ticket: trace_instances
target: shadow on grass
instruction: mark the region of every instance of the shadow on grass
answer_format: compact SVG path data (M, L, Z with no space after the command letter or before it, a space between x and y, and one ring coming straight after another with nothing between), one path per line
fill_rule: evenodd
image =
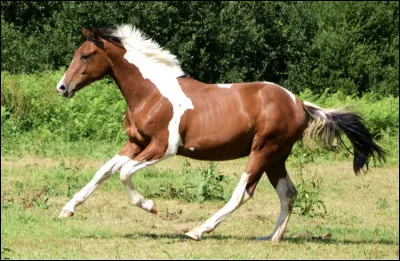
M384 239L374 241L366 239L364 240L336 240L334 239L324 240L312 238L306 238L286 236L282 240L281 242L286 242L298 244L305 243L310 243L308 242L323 244L336 244L355 245L368 244L391 245L398 245L398 243L392 240L388 240ZM160 234L150 233L136 233L138 234L128 233L121 236L125 238L136 239L140 237L145 237L153 239L177 239L180 241L184 241L186 240L191 241L195 241L187 236L183 234L170 234L164 233ZM270 241L256 241L255 238L257 237L243 236L221 235L214 235L206 235L200 240L227 240L231 239L238 240L247 240L256 242L261 243Z
M352 245L371 244L392 245L398 245L398 242L391 240L382 239L374 241L368 239L362 240L350 240L342 239L344 240L334 239L324 240L320 239L308 238L295 237L287 236L282 239L283 242L297 243L295 244L310 242L324 244L341 244Z
M182 241L186 240L191 241L195 241L183 233L181 234L170 234L164 233L160 234L150 233L139 233L135 234L129 233L130 234L125 234L121 237L135 239L141 237L145 237L155 239L178 239ZM252 237L240 236L220 235L206 235L202 237L202 240L214 239L217 240L226 240L230 239L243 240L253 240L256 238Z

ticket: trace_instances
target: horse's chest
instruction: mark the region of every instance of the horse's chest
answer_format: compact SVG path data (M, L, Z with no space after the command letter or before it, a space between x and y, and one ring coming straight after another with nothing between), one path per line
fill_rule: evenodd
M156 95L144 101L132 111L130 121L136 128L139 134L150 139L167 144L167 148L166 155L173 155L177 153L178 146L182 144L182 140L179 132L179 128L182 116L186 110L194 109L192 102L183 92L175 80L174 82L159 83L155 82L160 95ZM152 139L159 136L163 138L157 139ZM174 91L167 89L167 87L174 90Z

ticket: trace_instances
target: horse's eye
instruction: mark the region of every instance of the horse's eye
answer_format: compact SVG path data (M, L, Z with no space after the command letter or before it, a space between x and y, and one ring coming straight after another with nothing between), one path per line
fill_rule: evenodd
M80 61L86 61L87 60L89 56L85 54L82 54L80 59L82 60Z

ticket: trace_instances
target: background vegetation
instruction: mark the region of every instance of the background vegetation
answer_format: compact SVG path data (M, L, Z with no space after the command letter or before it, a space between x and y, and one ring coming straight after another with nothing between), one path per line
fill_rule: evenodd
M204 2L170 1L166 2L116 1L1 1L1 258L46 259L57 257L65 259L78 258L204 259L211 258L231 259L318 258L398 259L399 189L398 185L399 125L398 73L399 67L399 3L386 1L374 2L274 2L224 1ZM118 177L112 177L78 209L73 219L61 220L57 218L62 206L92 178L97 169L119 151L126 139L123 122L126 103L112 81L106 78L82 90L72 99L61 98L54 89L71 61L73 53L82 42L81 27L113 27L123 23L132 23L177 56L184 70L193 77L204 82L272 81L285 86L300 98L327 108L347 107L361 115L377 141L390 153L387 164L372 166L372 174L355 177L352 172L351 156L347 151L329 152L316 148L313 152L297 142L287 163L288 171L299 193L284 241L277 245L268 242L256 243L253 238L272 232L279 214L280 203L275 191L266 178L262 179L252 200L239 209L215 231L199 242L190 241L182 235L204 221L224 205L234 189L246 163L246 158L216 163L174 157L141 171L134 178L135 187L146 197L155 200L159 210L157 217L130 206ZM327 231L331 238L321 239Z
M60 155L77 152L73 147L70 151L59 144L74 144L91 143L96 145L87 146L95 151L85 153L90 156L103 155L97 148L97 144L109 151L107 155L111 156L119 150L127 139L124 129L124 114L126 107L124 99L115 84L108 79L101 80L82 90L72 99L66 99L60 96L55 90L56 84L63 75L63 71L50 71L41 73L27 74L10 74L2 71L1 94L1 103L3 104L1 114L1 155L31 153L45 156ZM389 162L398 162L399 97L386 96L376 93L367 93L360 97L353 95L346 95L339 91L330 95L328 88L323 94L314 94L307 89L298 94L301 99L312 102L326 108L334 108L345 107L361 114L367 127L382 146L390 152ZM302 148L297 144L293 153L294 161L302 153L304 162L312 162L318 159L337 159L346 160L352 157L344 150L334 153L317 148L313 152Z
M81 27L114 27L123 23L130 23L136 26L178 56L184 70L195 78L205 82L226 82L266 80L278 83L296 93L308 88L317 94L323 93L327 87L332 94L340 89L341 93L360 96L367 92L377 92L385 96L389 95L398 96L399 46L399 3L386 1L366 2L358 1L348 2L280 2L216 1L212 2L184 1L147 2L123 1L104 2L100 1L1 1L1 70L13 73L28 73L49 70L56 70L69 65L74 51L82 42Z
M120 143L124 141L123 122L125 104L120 94L109 79L95 83L71 100L62 99L54 92L54 87L71 61L73 52L82 42L81 27L112 27L124 23L132 23L179 57L185 71L203 82L227 82L265 80L276 82L291 90L301 98L329 108L347 106L360 113L376 138L390 140L398 135L398 80L399 48L398 20L399 2L229 2L225 1L213 2L118 2L54 1L50 2L32 1L2 1L1 6L1 50L2 82L1 87L2 155L18 148L10 139L36 142L93 140Z

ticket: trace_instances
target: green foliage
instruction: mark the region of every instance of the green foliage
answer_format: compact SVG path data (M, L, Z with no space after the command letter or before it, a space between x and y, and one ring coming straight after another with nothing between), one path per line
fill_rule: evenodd
M155 196L167 199L179 199L188 202L197 202L201 203L205 201L220 200L229 200L230 196L228 194L224 193L226 185L229 183L226 176L223 175L217 168L217 164L214 162L209 162L208 165L201 168L192 168L189 162L185 159L181 171L172 175L177 175L173 178L170 173L158 174L160 173L152 173L158 180L160 176L167 176L168 180L167 182L161 184L157 191L151 192L151 189L143 189L143 192L146 196L151 197ZM149 174L145 174L147 179L149 178Z
M327 213L324 201L319 197L321 183L321 179L316 179L314 175L311 179L304 179L300 165L300 183L296 187L298 193L296 200L294 204L294 213L304 216L313 217L322 213L317 212L317 209L323 209L325 214Z
M230 196L224 195L224 188L223 183L227 183L224 176L217 168L215 162L209 162L209 166L201 170L201 175L202 179L197 186L197 197L200 204L206 200L228 200Z
M307 2L229 1L206 2L196 1L116 1L112 2L92 1L53 1L49 2L33 1L1 1L1 57L2 71L8 71L12 73L27 73L49 70L58 70L70 64L73 53L83 41L80 27L113 27L125 23L133 24L178 56L184 70L195 78L205 82L230 82L264 80L280 83L296 93L308 88L318 95L328 88L334 93L340 90L345 94L361 95L368 92L376 92L385 96L389 95L398 96L399 46L399 2L366 2L362 1L340 2Z
M1 78L1 154L20 153L24 151L38 155L46 156L55 155L63 156L74 155L102 155L106 154L112 156L111 151L119 149L127 138L124 129L124 114L126 107L126 103L116 85L107 78L94 83L80 91L73 99L66 99L60 96L55 90L56 84L63 75L63 71L47 72L32 74L12 74L2 71ZM366 125L378 142L391 153L390 162L397 162L398 157L399 103L398 97L386 96L376 93L367 93L359 98L354 95L346 95L340 91L332 94L328 88L321 94L314 94L310 89L306 89L299 94L300 99L314 103L325 108L340 108L345 107L361 115ZM300 154L304 163L314 162L318 159L331 160L347 160L351 155L344 149L337 152L328 152L318 147L313 151L301 147L299 142L294 147L290 158L297 162ZM89 146L93 142L101 144L108 143L108 149L101 145L102 151L97 151L95 147Z
M72 99L68 100L61 97L55 91L56 84L62 76L62 72L49 72L37 74L30 74L12 75L2 72L1 95L2 108L1 112L2 126L2 137L9 135L21 135L27 132L31 132L45 140L53 139L57 140L70 141L86 138L94 140L123 141L125 137L123 126L124 113L126 108L125 102L117 87L106 79L95 83Z
M316 21L318 28L314 33L310 48L304 52L298 63L290 65L288 73L288 78L285 85L296 93L309 87L314 93L322 93L327 87L332 92L341 91L345 94L360 95L367 92L376 92L385 96L390 95L398 96L398 57L399 39L398 26L399 4L392 2L315 2L307 6L313 11L313 17Z
M302 183L296 186L298 193L298 195L294 205L294 213L296 213L304 216L313 217L317 215L317 208L320 209L324 208L323 209L326 214L326 208L323 200L319 198L319 190L312 185L311 187L308 186Z
M5 245L4 245L2 241L1 246L1 259L4 260L2 259L6 260L10 259L8 255L9 253L13 253L14 251Z
M387 199L385 198L380 198L382 197L378 198L376 204L377 204L377 208L382 210L387 209L390 207L390 206Z
M38 191L34 191L31 193L26 193L25 197L23 199L22 197L22 202L23 206L25 209L34 207L35 208L44 209L48 209L49 207L48 201L49 199L48 191L48 187L46 186L44 187Z

